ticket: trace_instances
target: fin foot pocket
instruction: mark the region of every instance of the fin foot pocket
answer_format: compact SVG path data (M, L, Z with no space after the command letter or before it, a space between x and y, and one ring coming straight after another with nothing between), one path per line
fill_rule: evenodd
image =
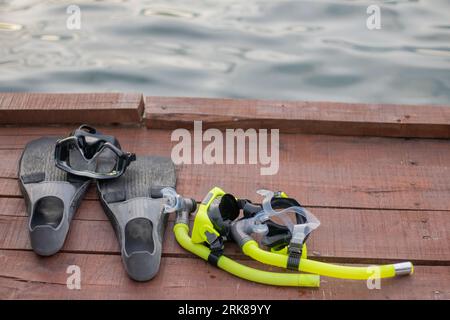
M154 244L152 236L153 229L153 225L151 221L145 218L137 218L132 220L131 220L126 224L125 231L125 249L127 254L129 255L133 253L143 251L152 254L154 250Z
M36 227L41 225L45 225L57 228L60 224L63 218L64 204L62 200L54 196L49 196L39 199L36 203L32 215L30 226L32 230Z

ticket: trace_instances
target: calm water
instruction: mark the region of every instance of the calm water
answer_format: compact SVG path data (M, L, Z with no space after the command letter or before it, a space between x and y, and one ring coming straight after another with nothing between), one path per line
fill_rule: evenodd
M83 1L79 0L65 1L10 1L0 0L0 91L132 91L155 95L347 101L352 102L370 102L450 104L450 0L394 1L262 1L250 0L234 1L204 0L182 1ZM381 30L370 31L366 28L367 8L371 3L381 6ZM77 4L81 9L81 30L67 30L66 25L68 4Z

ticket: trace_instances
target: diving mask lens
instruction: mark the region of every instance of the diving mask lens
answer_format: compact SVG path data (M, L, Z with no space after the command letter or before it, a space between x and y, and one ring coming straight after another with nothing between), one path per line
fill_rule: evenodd
M110 174L114 174L118 171L120 160L118 156L114 151L107 147L106 147L97 153L96 158L94 162L96 163L96 167L95 172L97 173L109 175Z
M124 152L112 143L106 140L116 141L114 137L101 135L81 130L76 130L74 135L64 139L58 140L55 149L55 159L57 167L65 171L76 175L99 179L107 179L119 177L125 170L129 163L136 159L134 154Z
M279 210L275 210L272 205L274 199L275 193L268 190L258 190L257 193L265 197L262 203L263 211L271 220L279 218L291 233L293 238L302 242L312 231L319 227L320 221L314 215L304 208L296 205L283 208ZM302 217L303 222L299 224L299 219L294 217Z

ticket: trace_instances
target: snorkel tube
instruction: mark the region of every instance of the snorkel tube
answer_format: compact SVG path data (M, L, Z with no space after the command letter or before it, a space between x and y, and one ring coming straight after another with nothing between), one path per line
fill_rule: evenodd
M320 281L320 276L311 274L283 273L267 272L252 268L239 263L223 255L223 243L218 239L222 239L220 234L216 229L208 216L208 211L211 205L217 198L226 195L220 188L213 188L199 206L194 223L192 238L189 235L189 214L195 211L197 206L195 200L184 198L176 194L175 190L168 188L161 189L162 196L167 199L167 203L165 207L166 212L176 212L176 217L175 224L173 229L177 242L185 249L223 270L243 279L263 284L278 286L313 287L319 287ZM206 246L205 242L211 246Z
M405 262L378 266L364 267L354 267L325 263L308 259L304 253L306 239L311 231L318 227L320 223L317 218L299 205L295 200L288 198L283 192L277 195L270 191L262 190L258 192L265 197L260 211L248 218L237 220L232 223L231 229L232 237L246 255L260 262L278 267L337 278L361 280L379 278L387 278L404 275L409 275L413 273L413 266L411 262ZM280 238L282 226L273 223L270 219L275 216L280 217L287 225L284 236L286 247L284 248L287 255L279 252L271 252L261 249L256 241L252 237L252 233L259 233L264 235L267 242L267 236ZM292 221L284 216L287 211L294 212L299 217L303 217L303 222L294 225ZM272 207L272 203L284 204L276 209L284 209L276 212ZM278 233L272 230L275 224L278 229Z

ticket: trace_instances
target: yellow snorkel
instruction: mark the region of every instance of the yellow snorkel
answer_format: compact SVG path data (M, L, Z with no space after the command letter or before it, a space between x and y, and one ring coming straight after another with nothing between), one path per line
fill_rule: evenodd
M365 267L353 267L320 262L308 259L305 253L305 242L310 232L316 228L320 223L314 216L299 205L297 201L289 198L283 193L276 194L262 189L262 194L266 196L259 212L247 218L234 221L232 225L232 234L234 241L240 245L244 253L250 257L260 262L278 267L337 278L361 280L379 278L388 278L403 275L413 274L413 266L411 262ZM291 221L286 222L294 227L284 229L286 234L282 233L283 227L270 220L273 216L282 214L288 210L297 212L297 223L295 226ZM278 252L262 250L250 234L261 230L267 235L263 238L269 246L278 241ZM275 211L271 206L275 205L280 211ZM280 249L284 244L284 248Z
M198 206L191 237L189 235L189 214L195 211L197 206L194 200L182 198L173 191L172 199L176 194L178 201L170 201L173 208L167 208L168 212L176 212L176 219L173 231L178 242L182 247L214 265L234 275L247 280L270 285L318 287L320 280L319 275L337 278L363 280L368 279L385 278L413 274L413 266L411 262L365 267L355 267L332 264L307 259L306 241L311 231L318 227L320 222L294 199L288 198L286 194L281 192L275 193L265 190L260 191L265 197L262 204L254 204L247 200L238 199L215 186ZM233 239L241 248L246 255L262 263L282 268L309 273L279 273L263 271L245 266L224 256L224 240ZM253 239L252 233L259 233L263 236L261 242L272 250L268 251L260 248L258 242ZM287 211L295 212L295 223L283 216ZM275 217L281 218L285 224L281 225L271 220ZM242 218L238 218L241 211L245 214ZM170 195L166 193L165 197L169 199Z
M217 228L222 231L228 226L220 225L220 221L216 221L216 225L211 221L209 212L214 201L226 195L220 188L213 188L198 207L192 234L192 239L189 235L189 213L196 211L196 204L194 200L185 198L178 198L179 205L175 204L176 201L172 201L172 208L178 208L175 210L167 207L167 212L176 212L176 218L173 230L177 241L182 247L214 265L236 276L247 280L264 284L279 286L318 287L320 283L320 276L311 274L283 273L267 272L252 268L236 262L229 258L223 255L223 239ZM168 197L168 192L163 190L163 194Z

